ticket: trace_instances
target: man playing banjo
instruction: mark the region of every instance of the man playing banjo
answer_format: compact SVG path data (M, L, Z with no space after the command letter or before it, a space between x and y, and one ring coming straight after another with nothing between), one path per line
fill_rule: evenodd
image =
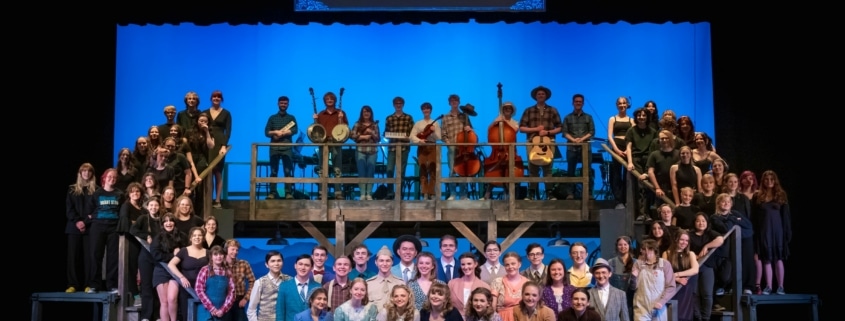
M328 92L322 97L326 108L313 116L319 124L323 126L328 133L335 133L335 126L344 126L347 128L345 137L336 137L333 135L327 135L326 139L326 143L343 143L348 137L348 121L344 113L338 108L336 108L337 96L332 92ZM329 156L331 161L330 168L333 172L335 177L341 177L341 146L329 146ZM341 188L341 184L334 184L334 195L336 199L345 199ZM318 147L318 153L319 163L322 164L322 147ZM328 173L319 173L323 177L327 177Z

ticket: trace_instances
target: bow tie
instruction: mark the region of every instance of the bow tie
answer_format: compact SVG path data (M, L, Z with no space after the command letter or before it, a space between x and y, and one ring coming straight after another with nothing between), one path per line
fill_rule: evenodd
M315 275L324 275L325 271L325 270L318 271L314 270L311 272Z

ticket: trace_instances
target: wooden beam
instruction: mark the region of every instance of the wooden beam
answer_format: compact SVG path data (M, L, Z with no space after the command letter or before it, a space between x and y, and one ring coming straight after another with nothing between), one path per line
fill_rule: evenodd
M346 253L345 241L346 237L345 232L346 231L345 226L345 222L342 214L336 217L335 224L335 234L336 242L335 250L333 253L334 257L337 258L345 255Z
M363 243L383 222L371 222L346 245L345 246L345 252L350 254L353 250L353 247ZM339 246L342 243L338 243Z
M534 223L532 222L522 222L518 227L514 229L508 237L502 242L501 247L501 252L505 252L507 248L517 241Z
M485 242L483 241L471 230L462 222L450 222L472 245L483 252L484 250L484 246Z
M307 232L321 245L327 248L329 253L335 253L335 245L331 244L327 238L321 233L319 229L310 222L301 221L299 223L303 228Z

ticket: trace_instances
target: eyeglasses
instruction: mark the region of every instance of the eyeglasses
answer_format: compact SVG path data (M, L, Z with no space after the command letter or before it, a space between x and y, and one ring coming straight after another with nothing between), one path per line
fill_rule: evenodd
M528 257L536 257L543 256L544 253L540 252L536 252L534 253L530 253L529 252Z

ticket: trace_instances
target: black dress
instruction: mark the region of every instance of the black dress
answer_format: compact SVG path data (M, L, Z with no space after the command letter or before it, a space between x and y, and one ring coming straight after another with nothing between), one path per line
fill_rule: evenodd
M757 196L755 195L752 215L755 241L755 251L758 255L759 259L769 262L788 259L789 253L788 243L791 241L792 234L791 227L791 216L788 203L781 204L771 201L762 203L758 203Z

